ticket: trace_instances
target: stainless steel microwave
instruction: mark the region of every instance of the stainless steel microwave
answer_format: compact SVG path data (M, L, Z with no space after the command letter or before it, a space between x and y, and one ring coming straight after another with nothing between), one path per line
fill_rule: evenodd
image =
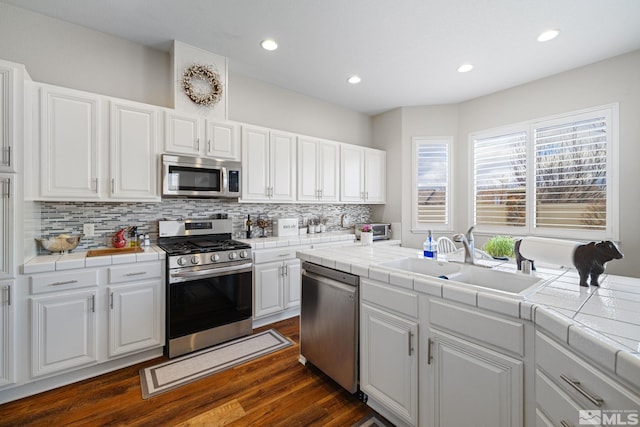
M241 194L241 162L194 157L163 154L162 159L162 197L186 197L209 198L238 198Z

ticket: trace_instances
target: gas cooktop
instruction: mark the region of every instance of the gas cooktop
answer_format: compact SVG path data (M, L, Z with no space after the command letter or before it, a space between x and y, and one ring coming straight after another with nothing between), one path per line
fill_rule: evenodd
M251 246L247 244L230 239L217 240L207 239L190 239L177 242L163 242L158 245L170 256L194 254L195 253L204 253L219 252L233 250L249 249Z

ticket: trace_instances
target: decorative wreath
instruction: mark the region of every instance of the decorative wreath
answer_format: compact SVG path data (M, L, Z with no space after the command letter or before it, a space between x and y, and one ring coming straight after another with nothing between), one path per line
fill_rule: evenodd
M183 75L182 84L184 90L187 96L194 102L199 105L207 106L211 106L219 102L223 92L223 86L221 82L219 74L208 66L196 64L186 68ZM209 86L208 90L200 90L201 85L194 86L194 80L199 80L205 82Z

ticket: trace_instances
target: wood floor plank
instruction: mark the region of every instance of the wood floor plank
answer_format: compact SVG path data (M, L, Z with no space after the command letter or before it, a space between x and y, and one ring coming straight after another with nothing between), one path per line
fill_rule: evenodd
M0 405L0 426L89 425L94 426L143 426L174 425L193 426L210 416L212 422L223 422L225 427L254 426L350 426L374 411L315 369L301 365L298 361L299 347L299 319L297 317L256 329L255 333L272 327L294 342L293 346L146 400L142 396L138 372L142 368L167 361L165 356L34 396ZM241 417L236 405L235 401L244 413Z

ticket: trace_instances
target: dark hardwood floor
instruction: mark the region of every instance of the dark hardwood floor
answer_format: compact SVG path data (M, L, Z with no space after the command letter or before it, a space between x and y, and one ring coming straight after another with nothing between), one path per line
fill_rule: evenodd
M299 350L299 320L297 317L260 328L255 331L273 328L294 341L294 346L146 400L142 399L138 369L163 362L166 358L159 358L97 377L0 406L0 426L70 425L90 425L163 426L167 425L202 426L351 426L366 415L375 412L317 370L302 365L297 361Z

